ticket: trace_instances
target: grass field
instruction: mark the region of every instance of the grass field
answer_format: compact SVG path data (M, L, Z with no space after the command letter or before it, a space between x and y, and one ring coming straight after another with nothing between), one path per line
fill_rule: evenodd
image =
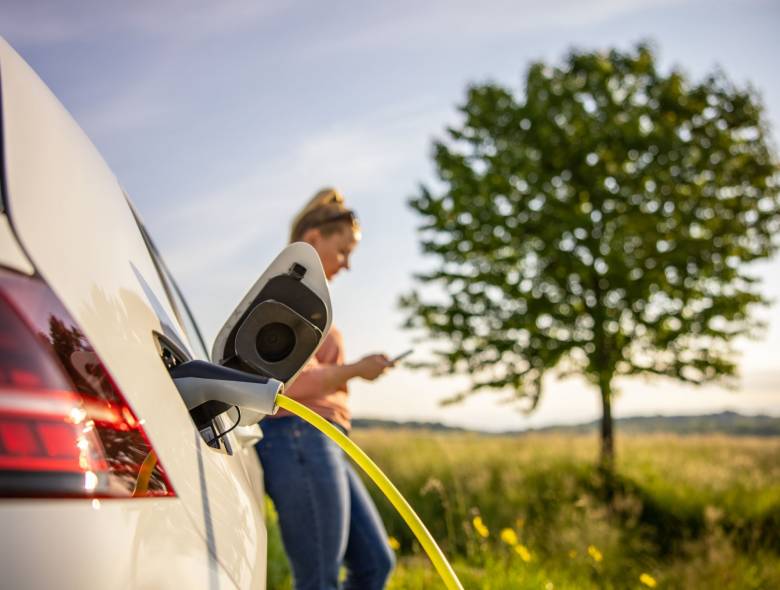
M353 438L390 477L419 514L453 564L465 588L502 589L657 588L780 589L780 438L742 438L722 436L685 437L669 435L618 436L617 445L617 475L607 483L596 468L597 442L593 436L538 435L522 437L507 437L369 429L355 432ZM399 563L389 586L395 590L444 588L405 524L374 487L368 484L396 547ZM269 514L269 590L290 588L289 572L271 510Z

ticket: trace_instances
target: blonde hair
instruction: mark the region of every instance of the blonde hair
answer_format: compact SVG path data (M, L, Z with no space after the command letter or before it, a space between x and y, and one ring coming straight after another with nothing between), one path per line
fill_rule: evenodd
M290 242L300 241L307 230L317 227L324 236L330 235L349 226L356 238L360 238L360 228L355 212L345 206L343 195L335 188L328 187L320 190L312 197L295 217L291 225Z

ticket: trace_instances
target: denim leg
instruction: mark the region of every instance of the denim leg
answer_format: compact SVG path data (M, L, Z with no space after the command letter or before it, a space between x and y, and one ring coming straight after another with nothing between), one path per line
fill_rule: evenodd
M266 490L277 510L283 543L292 567L296 590L338 590L339 570L347 545L350 493L345 459L339 447L310 425L295 417L284 417L263 422L264 439L256 446L263 466Z
M382 590L395 564L395 556L388 543L388 537L380 517L372 500L360 479L348 463L346 469L349 482L350 504L350 517L349 538L344 558L347 569L347 578L344 585L344 590Z

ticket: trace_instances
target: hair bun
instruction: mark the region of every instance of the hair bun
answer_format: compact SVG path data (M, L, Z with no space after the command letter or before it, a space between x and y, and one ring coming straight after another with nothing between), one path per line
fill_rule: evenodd
M327 187L320 190L310 199L299 213L296 218L299 219L311 212L316 210L325 208L329 210L345 210L345 199L340 191L332 187Z
M341 191L331 187L327 187L322 189L313 197L308 206L307 209L313 209L319 206L323 206L333 204L343 205L345 201Z

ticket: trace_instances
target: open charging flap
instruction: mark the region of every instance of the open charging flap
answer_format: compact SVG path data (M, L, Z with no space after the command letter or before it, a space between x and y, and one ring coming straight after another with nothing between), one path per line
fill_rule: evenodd
M279 380L289 386L320 345L331 324L332 311L328 284L319 257L314 248L304 242L296 242L286 247L274 260L241 300L217 335L212 351L212 359L220 365ZM242 412L241 425L259 421L262 414Z

